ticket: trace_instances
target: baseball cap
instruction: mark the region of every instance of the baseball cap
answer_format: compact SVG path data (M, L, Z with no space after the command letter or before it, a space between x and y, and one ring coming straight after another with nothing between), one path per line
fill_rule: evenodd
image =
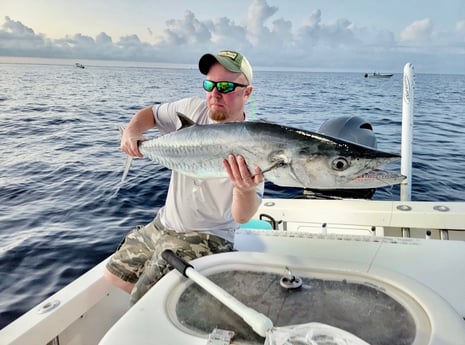
M246 58L241 54L237 52L228 50L224 50L214 54L209 53L202 56L199 61L199 69L202 74L207 75L212 65L217 62L221 64L224 68L232 72L242 72L251 84L253 76L252 68L250 64Z

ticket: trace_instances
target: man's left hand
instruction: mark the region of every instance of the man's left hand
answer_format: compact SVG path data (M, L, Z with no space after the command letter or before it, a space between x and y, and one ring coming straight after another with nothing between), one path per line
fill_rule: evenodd
M264 177L260 168L255 166L254 175L250 172L248 167L243 156L239 155L235 156L231 153L226 161L226 159L223 160L223 165L227 173L235 188L244 192L246 191L255 190L256 186L263 182Z

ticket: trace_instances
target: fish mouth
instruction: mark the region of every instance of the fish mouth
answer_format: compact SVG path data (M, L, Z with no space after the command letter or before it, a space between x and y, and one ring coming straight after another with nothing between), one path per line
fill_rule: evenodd
M406 177L406 176L391 171L379 169L375 169L354 178L343 185L337 188L352 189L375 188L397 185L401 183Z

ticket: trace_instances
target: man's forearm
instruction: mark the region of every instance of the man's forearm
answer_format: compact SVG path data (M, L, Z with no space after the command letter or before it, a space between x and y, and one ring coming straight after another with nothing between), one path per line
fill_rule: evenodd
M256 213L259 205L259 199L257 196L255 189L246 191L242 191L234 187L233 192L233 199L231 211L232 211L232 215L235 221L241 224L248 222L252 216Z

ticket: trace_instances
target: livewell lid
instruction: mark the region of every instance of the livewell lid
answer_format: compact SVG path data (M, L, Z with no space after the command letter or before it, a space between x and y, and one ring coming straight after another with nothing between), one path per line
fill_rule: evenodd
M405 307L384 292L368 284L337 280L302 277L304 286L295 290L284 290L279 283L282 276L275 273L233 270L209 275L210 279L248 306L268 316L273 322L274 326L283 326L314 322L319 322L343 329L372 344L387 344L408 345L414 342L416 334L414 319ZM232 330L237 333L234 340L249 344L263 344L263 338L255 334L251 328L238 316L196 284L190 284L179 297L176 306L176 313L178 320L182 325L196 333L210 333L213 328Z

